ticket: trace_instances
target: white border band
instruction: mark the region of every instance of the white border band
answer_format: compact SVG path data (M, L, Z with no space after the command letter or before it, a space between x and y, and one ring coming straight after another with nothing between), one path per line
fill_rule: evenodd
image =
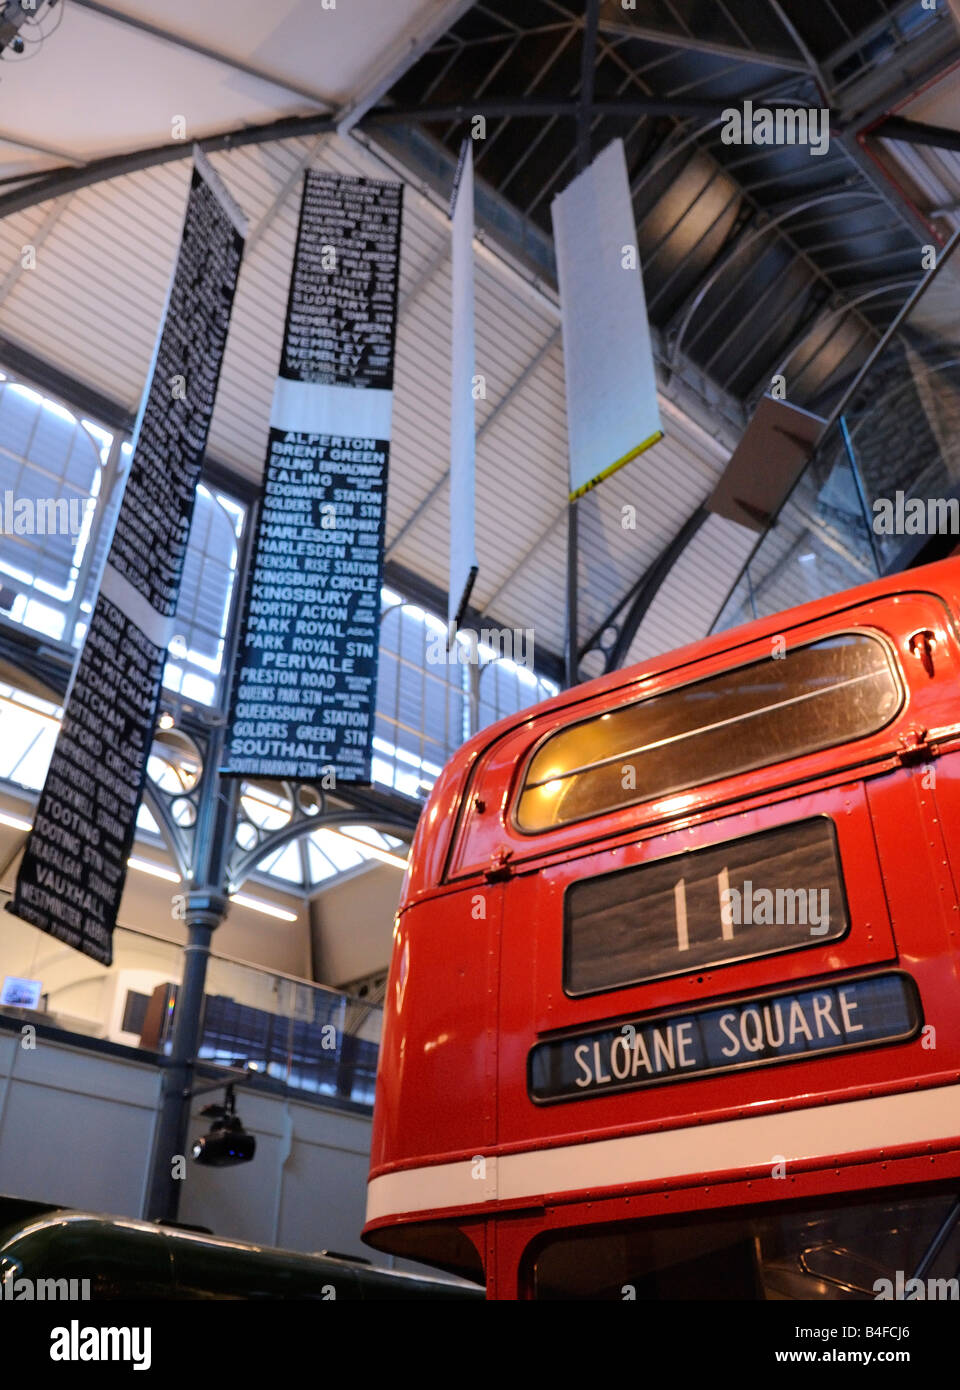
M146 597L139 592L132 584L111 565L107 564L104 569L99 592L133 622L156 647L165 650L174 634L176 621L175 614L169 617L159 614Z
M306 433L386 441L390 439L393 391L384 389L329 385L278 378L275 388L270 420L271 428Z
M367 1222L410 1213L543 1197L548 1194L584 1191L593 1194L605 1188L685 1177L707 1178L708 1174L773 1165L781 1158L789 1163L957 1138L960 1144L960 1084L673 1130L487 1157L483 1173L476 1159L403 1170L377 1177L368 1182Z

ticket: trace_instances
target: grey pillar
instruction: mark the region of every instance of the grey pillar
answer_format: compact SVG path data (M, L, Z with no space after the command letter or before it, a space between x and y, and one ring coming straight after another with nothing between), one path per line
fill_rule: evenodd
M213 930L223 919L230 903L219 891L195 889L187 892L185 910L188 938L184 953L183 974L175 1008L171 1053L163 1072L162 1094L145 1213L147 1219L176 1220L183 1181L173 1176L174 1158L185 1154L190 1114L190 1091L193 1083L194 1065L200 1040L205 982Z

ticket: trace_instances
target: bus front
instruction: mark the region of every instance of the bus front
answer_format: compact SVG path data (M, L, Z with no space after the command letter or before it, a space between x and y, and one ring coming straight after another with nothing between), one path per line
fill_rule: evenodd
M915 1278L953 1278L960 1260L954 1193L960 1173L960 1035L957 970L960 797L959 561L949 561L776 616L579 688L474 741L426 811L398 924L378 1093L367 1237L379 1245L486 1279L489 1295L502 1298L874 1298Z

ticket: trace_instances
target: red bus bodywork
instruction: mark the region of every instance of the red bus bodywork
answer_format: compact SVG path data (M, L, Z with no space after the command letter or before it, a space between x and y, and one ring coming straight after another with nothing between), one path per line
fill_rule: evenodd
M454 755L433 789L418 826L396 922L377 1084L365 1238L372 1246L485 1281L493 1299L532 1297L527 1253L545 1232L879 1189L960 1177L960 996L957 979L960 854L960 559L951 559L766 618L564 692L550 701L483 730ZM531 750L552 730L691 681L770 656L772 643L794 645L863 630L885 638L903 682L902 706L886 727L859 739L536 834L519 830L513 817L519 787ZM580 997L565 993L562 972L564 890L576 881L817 816L834 824L850 919L845 937ZM618 1020L682 1013L683 1009L881 971L902 971L916 983L924 1027L910 1040L542 1105L528 1093L528 1054L541 1041Z

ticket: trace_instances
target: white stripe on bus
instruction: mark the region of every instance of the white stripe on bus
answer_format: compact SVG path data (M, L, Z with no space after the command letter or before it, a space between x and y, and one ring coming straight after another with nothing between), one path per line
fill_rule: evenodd
M573 1192L596 1193L608 1187L685 1177L707 1178L708 1173L771 1166L783 1155L788 1170L791 1162L914 1145L960 1137L960 1086L956 1085L653 1133L484 1157L481 1148L472 1159L408 1169L378 1176L368 1182L367 1221L421 1211L436 1211Z

